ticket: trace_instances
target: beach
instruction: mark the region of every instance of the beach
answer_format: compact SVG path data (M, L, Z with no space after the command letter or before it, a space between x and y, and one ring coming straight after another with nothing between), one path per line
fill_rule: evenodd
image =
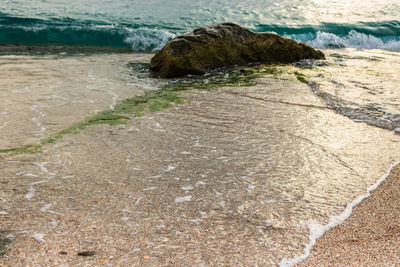
M310 257L296 266L399 266L400 262L400 252L399 248L400 240L399 230L400 208L400 169L398 165L392 171L389 177L365 200L359 205L355 207L350 218L343 223L327 232L319 239L313 248Z
M399 266L398 183L399 167L374 191L400 157L400 4L398 0L371 0L360 5L359 1L271 0L242 1L102 0L83 1L3 0L0 13L0 266L295 266L336 265Z
M61 266L110 265L148 266L169 265L185 266L189 264L219 266L273 265L284 259L300 256L309 241L308 220L316 220L323 225L333 216L341 213L346 205L365 193L365 189L373 185L400 156L397 147L400 142L400 137L392 131L357 122L340 114L315 94L310 86L297 80L292 66L282 66L279 72L269 70L254 85L217 87L213 89L198 89L179 91L181 102L159 111L131 117L121 124L113 125L99 124L65 134L54 142L47 143L33 153L20 152L1 155L1 229L11 239L0 262L4 266L57 265ZM32 121L34 134L24 131L10 139L3 138L3 146L10 148L15 140L27 140L23 135L31 136L33 142L56 135L58 131L69 126L70 122L60 119L57 112L48 112L50 104L62 110L69 105L59 105L57 98L47 94L47 98L39 98L35 113L21 113L19 120ZM86 109L93 108L93 115L99 107L119 110L119 104L108 97L111 92L95 81L90 87L97 97L80 96L81 87L71 87L69 94L75 96L75 119L79 121L80 104ZM99 55L78 60L82 64L94 64L110 60L115 63L118 56ZM113 78L117 85L130 80ZM14 100L25 91L14 91ZM120 72L125 63L113 66ZM77 62L71 55L67 62ZM95 99L94 107L86 105ZM51 57L46 64L53 65ZM87 77L85 71L77 74ZM53 89L53 93L65 91ZM19 107L9 104L10 109ZM377 150L375 143L381 144Z

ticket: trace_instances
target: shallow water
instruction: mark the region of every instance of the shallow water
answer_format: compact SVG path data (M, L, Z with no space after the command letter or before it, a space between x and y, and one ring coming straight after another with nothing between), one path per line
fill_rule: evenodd
M0 82L0 147L3 149L31 144L43 139L96 112L113 107L117 102L132 96L143 93L144 90L157 89L153 82L143 77L139 78L133 75L128 63L133 61L148 62L151 55L147 54L84 54L76 53L71 55L65 53L53 54L23 54L0 55L0 71L2 75Z
M82 249L81 241L84 235L84 247L91 247L110 263L128 265L142 259L142 255L151 255L150 263L154 265L166 264L170 261L182 264L269 265L301 254L308 243L310 220L326 225L332 217L341 214L347 205L366 193L365 189L373 185L400 156L400 136L393 131L359 122L365 117L353 117L347 113L367 104L373 108L380 107L396 114L398 53L379 50L326 50L327 60L323 62L301 62L299 68L291 66L282 67L284 74L278 79L269 76L260 80L256 86L187 92L188 102L167 110L131 120L127 125L115 127L105 126L91 128L78 135L69 135L54 145L48 145L43 152L32 155L0 155L0 169L3 188L0 196L1 228L11 230L24 242L16 242L13 248L21 258L9 257L10 263L42 264L49 258L60 263L67 261L57 253L70 247L75 250ZM37 142L98 110L110 108L119 100L159 87L162 82L148 77L142 68L152 55L146 54L101 54L2 55L0 68L7 78L1 80L1 149ZM311 86L298 82L292 73L296 71L306 74ZM381 116L372 117L368 120L380 122ZM97 228L88 232L77 231L77 224L81 230ZM86 265L92 259L81 259Z
M381 50L365 50L346 49L342 50L324 50L328 56L327 61L316 66L312 69L303 68L303 71L309 75L311 80L316 83L315 92L323 98L340 113L358 121L366 122L376 126L393 130L400 127L400 90L398 86L400 83L400 53ZM307 67L307 63L303 66Z

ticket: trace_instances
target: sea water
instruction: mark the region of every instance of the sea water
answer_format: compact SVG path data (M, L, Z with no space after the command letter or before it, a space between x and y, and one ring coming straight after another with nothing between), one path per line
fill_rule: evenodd
M158 49L177 34L181 34L206 25L224 22L238 23L257 32L274 32L306 42L317 48L342 47L400 50L400 3L396 0L374 0L362 3L357 0L309 0L305 1L295 0L264 0L244 1L234 0L230 1L216 0L185 0L181 1L163 0L142 1L136 0L119 0L115 1L101 0L79 1L75 0L67 1L63 0L51 1L34 0L30 1L14 0L2 0L0 7L0 43L90 45L99 46L130 47L136 51L146 51Z
M102 0L78 1L21 1L3 0L0 6L0 44L15 47L19 44L68 47L68 53L58 50L54 52L0 52L0 148L5 149L35 143L101 110L113 108L118 101L152 90L160 89L164 81L152 78L146 69L152 54L175 36L203 26L221 22L236 22L256 32L273 32L304 42L323 50L327 57L325 61L305 61L294 63L294 69L307 75L309 92L300 86L294 92L273 82L246 89L249 97L264 98L268 103L288 103L288 109L274 109L264 127L256 126L253 138L238 145L250 144L254 151L246 156L254 157L243 175L228 174L247 184L248 196L234 209L245 218L249 213L266 221L260 229L271 227L281 230L283 234L271 237L268 244L274 262L288 266L305 257L317 237L349 215L353 206L366 195L366 189L380 182L387 169L398 159L399 137L395 132L400 126L400 51L400 3L394 0L365 2L340 0L332 1L216 1L130 1L126 0L112 1ZM26 199L30 201L41 184L28 183ZM175 196L174 204L189 203L197 199L193 196ZM321 108L321 112L295 112L292 106ZM99 47L109 48L109 52L91 53ZM221 207L230 206L229 198L224 202L219 202ZM332 116L324 110L333 110L341 116ZM116 53L121 47L133 52ZM196 185L182 187L192 192ZM284 129L276 132L267 129L275 127ZM216 160L229 161L226 155ZM310 229L310 241L304 237ZM168 165L166 169L169 173L175 170ZM156 186L148 186L147 190L152 191ZM220 190L217 196L223 196L224 192ZM198 139L194 146L201 147Z

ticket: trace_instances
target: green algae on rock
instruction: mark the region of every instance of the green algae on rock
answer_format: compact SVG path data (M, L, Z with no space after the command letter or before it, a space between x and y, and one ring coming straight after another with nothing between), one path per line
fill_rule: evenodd
M223 23L212 26L196 29L191 33L179 36L170 41L159 51L155 55L151 60L150 69L161 77L168 78L183 76L189 74L203 74L214 69L239 65L246 65L250 63L290 63L305 59L325 59L324 55L321 51L314 49L306 44L271 33L255 33L238 25L231 23Z

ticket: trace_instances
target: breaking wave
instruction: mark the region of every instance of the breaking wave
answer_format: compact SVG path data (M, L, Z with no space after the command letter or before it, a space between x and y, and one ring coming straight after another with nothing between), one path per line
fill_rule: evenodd
M129 24L114 24L98 21L84 21L65 18L61 19L43 19L12 17L0 14L0 44L48 45L54 44L59 45L68 45L114 47L129 47L136 51L152 51L159 50L167 42L177 35L194 30L173 25L165 25ZM314 26L310 25L291 27L285 27L278 25L266 25L260 24L250 27L257 32L272 32L307 43L316 48L349 48L382 49L400 51L400 22L396 21L389 22L357 24L353 25L345 24L323 24Z
M307 43L313 47L318 48L346 48L369 49L381 49L395 51L400 51L400 40L399 36L387 36L377 37L373 35L369 34L362 33L352 30L348 34L344 36L340 36L332 33L322 32L319 31L315 34L311 34L291 35L287 36L303 42Z
M139 29L132 31L130 35L123 41L129 44L133 50L138 51L146 51L150 50L152 51L159 50L170 40L174 38L176 34L170 32L152 29Z
M25 18L5 17L0 17L0 44L48 45L94 46L113 47L130 47L136 51L153 51L161 48L167 42L175 36L176 32L169 30L158 29L150 25L130 24L109 24L91 21L79 21L68 19L53 19L45 20Z

